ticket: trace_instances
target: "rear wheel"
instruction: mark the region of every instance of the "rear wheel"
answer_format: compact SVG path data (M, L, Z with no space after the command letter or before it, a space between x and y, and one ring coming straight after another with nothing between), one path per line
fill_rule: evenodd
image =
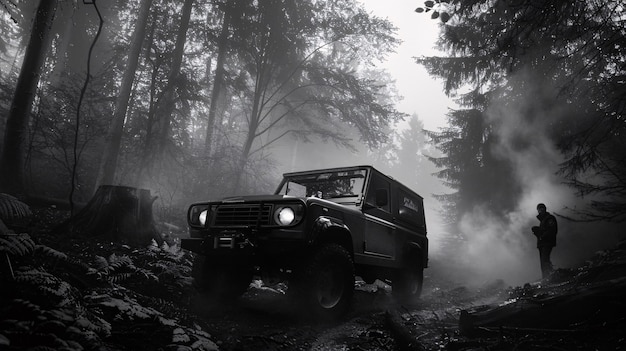
M395 272L392 282L392 293L395 298L401 302L406 303L413 302L421 296L423 285L423 267L420 263L416 263L416 260L411 260L412 264L409 264Z
M221 300L234 300L243 294L248 288L252 280L253 274L253 270L245 265L234 263L226 263L215 260L209 259L202 255L195 255L192 273L194 287L200 292L209 297Z
M338 244L330 244L322 247L315 251L305 266L303 274L299 276L298 287L298 293L304 298L307 305L316 317L327 318L335 318L346 312L349 307L353 295L355 278L354 271L354 265L351 257L347 250Z

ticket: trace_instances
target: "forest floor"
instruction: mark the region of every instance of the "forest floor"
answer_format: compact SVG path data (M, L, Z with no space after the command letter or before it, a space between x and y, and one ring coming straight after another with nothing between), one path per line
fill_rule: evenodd
M265 286L255 279L246 294L230 305L217 305L197 294L191 286L191 256L172 241L168 244L140 249L87 237L70 239L50 231L67 217L67 213L47 208L34 210L36 220L21 234L3 238L0 244L0 349L17 350L367 350L623 350L626 343L623 335L626 325L626 244L599 253L578 269L559 270L548 280L530 283L520 287L508 287L499 280L480 287L467 287L445 279L445 274L434 263L427 269L423 297L413 305L401 305L394 302L388 285L380 281L370 284L358 282L352 308L346 316L334 322L317 322L302 314L299 306L284 293L286 285ZM186 234L172 232L169 237Z

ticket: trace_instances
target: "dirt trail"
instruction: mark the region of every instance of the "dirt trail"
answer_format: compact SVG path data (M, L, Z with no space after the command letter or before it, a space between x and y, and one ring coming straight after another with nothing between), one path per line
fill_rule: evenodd
M398 305L390 294L390 287L378 281L378 285L362 285L357 288L352 308L349 313L338 321L328 322L315 321L302 314L300 307L285 295L274 290L253 288L235 304L229 307L219 306L210 306L201 300L196 301L195 305L208 330L213 330L212 337L221 350L304 350L321 351L344 350L382 350L421 349L412 344L412 333L421 329L424 336L430 335L430 339L438 339L440 330L447 328L456 329L460 303L465 299L465 305L470 304L469 300L476 301L477 296L463 287L444 293L439 289L430 289L419 302L411 306ZM497 289L494 289L490 297L484 297L480 302L492 301L497 298ZM432 329L437 329L437 335L433 334Z
M623 350L625 339L621 334L626 324L626 315L622 313L600 314L604 309L596 309L597 320L583 324L575 323L558 328L524 327L505 325L497 327L478 327L473 335L467 335L459 331L459 319L462 312L515 303L521 296L532 303L536 298L545 301L546 294L556 294L554 301L559 303L558 292L565 289L563 284L572 284L577 289L585 289L585 284L576 281L594 271L618 271L617 275L623 277L626 272L618 262L626 262L621 255L606 265L600 266L593 263L577 270L557 272L554 282L536 282L520 287L509 287L497 280L479 287L471 288L446 281L433 279L427 281L422 298L413 305L401 305L395 302L390 292L390 287L384 284L359 286L356 291L353 305L348 315L337 321L330 323L315 322L302 315L299 307L285 295L270 289L252 288L237 304L226 309L207 309L201 314L207 330L213 330L212 336L221 350L309 350L313 351L380 350L538 350ZM608 305L624 311L624 299L608 298L604 299ZM562 323L567 321L568 311L546 316ZM518 318L513 314L506 317ZM613 273L610 278L616 281ZM524 320L520 313L520 321Z

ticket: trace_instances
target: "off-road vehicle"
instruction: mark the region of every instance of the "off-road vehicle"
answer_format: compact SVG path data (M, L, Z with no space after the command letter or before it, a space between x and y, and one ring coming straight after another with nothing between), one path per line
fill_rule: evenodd
M287 173L273 195L230 197L223 200L192 204L187 212L191 238L182 240L182 247L196 253L192 273L196 287L217 298L234 298L244 293L255 275L261 276L264 281L288 281L288 291L303 299L315 314L326 316L337 316L348 308L353 293L356 274L368 283L378 279L390 281L393 295L403 301L419 297L422 289L423 271L428 261L428 244L422 197L397 181L368 166L349 167Z

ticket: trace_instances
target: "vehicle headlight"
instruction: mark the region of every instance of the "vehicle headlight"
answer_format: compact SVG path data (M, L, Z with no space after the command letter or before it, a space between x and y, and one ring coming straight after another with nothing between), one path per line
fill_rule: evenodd
M191 226L205 226L207 222L209 213L209 209L207 205L193 205L189 208L188 215L188 221Z
M275 223L281 226L286 226L293 225L300 221L302 214L302 205L288 205L284 206L277 207L274 213L274 219Z
M199 223L204 226L206 223L207 216L208 212L208 210L205 210L201 211L198 217L199 219Z

